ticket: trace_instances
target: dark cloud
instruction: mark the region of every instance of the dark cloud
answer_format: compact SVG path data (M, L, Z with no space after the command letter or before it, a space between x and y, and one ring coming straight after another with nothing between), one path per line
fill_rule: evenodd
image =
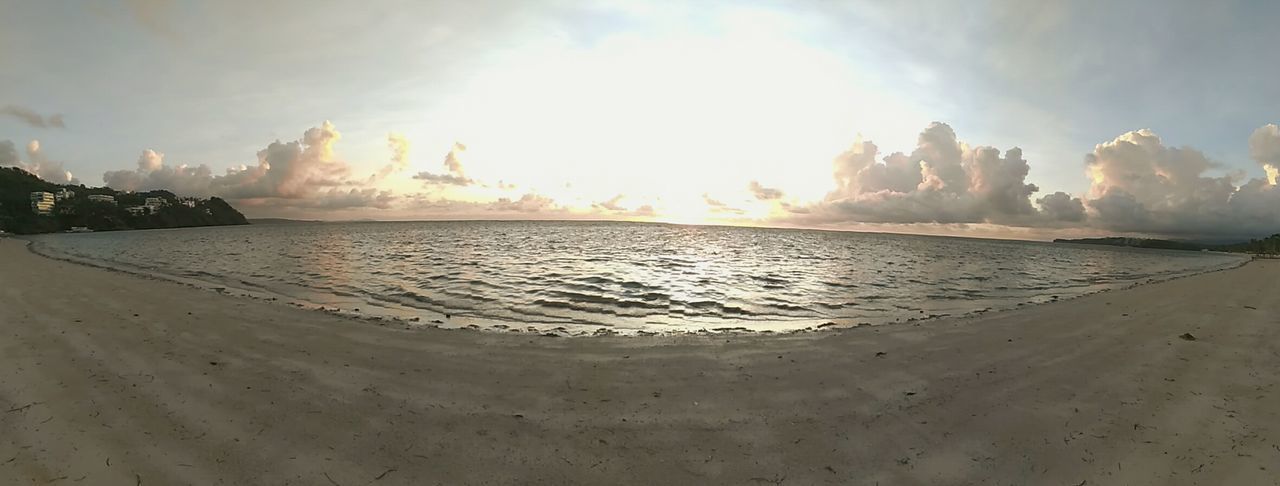
M9 116L25 123L33 127L42 128L65 128L65 125L62 114L54 114L46 117L28 108L15 105L7 105L0 108L0 115L4 115Z
M1087 216L1083 202L1078 198L1072 196L1064 192L1059 191L1042 197L1037 200L1040 210L1052 221L1075 222L1081 222L1085 220Z

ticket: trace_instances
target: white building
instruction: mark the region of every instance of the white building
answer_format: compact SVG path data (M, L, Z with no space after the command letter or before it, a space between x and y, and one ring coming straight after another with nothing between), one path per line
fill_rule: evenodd
M148 206L131 206L125 208L126 211L135 216L145 215L151 213L151 208Z
M197 198L182 198L180 201L182 205L191 208L195 208L199 201Z
M159 212L160 208L166 206L167 202L163 198L155 197L149 197L145 199L144 206L148 209L151 214L155 214Z
M114 204L116 203L114 196L108 195L101 195L93 194L88 196L88 200L91 202L107 203Z
M75 192L64 188L55 193L55 201L61 201L74 198L76 194Z
M30 197L31 205L33 213L40 215L47 215L51 214L56 200L54 194L47 192L31 192Z

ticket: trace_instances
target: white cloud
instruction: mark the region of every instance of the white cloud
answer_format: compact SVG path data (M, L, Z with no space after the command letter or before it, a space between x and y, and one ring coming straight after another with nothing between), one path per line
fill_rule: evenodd
M1280 144L1280 126L1269 124L1255 130L1249 139L1251 157L1262 165L1268 181L1272 186L1280 182Z
M0 144L0 166L16 166L44 180L60 184L79 184L79 180L75 178L71 172L66 170L62 162L49 160L45 155L38 140L31 140L26 147L27 162L22 161L13 142L8 140L2 140Z
M1129 132L1096 147L1086 158L1087 173L1091 181L1089 198L1085 201L1092 214L1091 221L1095 226L1109 230L1152 233L1193 237L1242 237L1273 233L1280 230L1280 192L1270 180L1254 179L1236 187L1232 176L1210 176L1206 173L1221 166L1193 147L1169 147L1152 131L1144 129ZM1270 125L1261 128L1250 137L1251 154L1264 166L1274 163L1277 153L1276 130Z
M748 184L748 189L756 199L764 201L771 200L776 200L783 197L783 193L780 189L764 187L757 181L753 180Z
M390 163L381 168L375 175L371 176L371 182L384 178L394 173L397 173L407 168L409 164L409 157L410 143L404 135L396 133L388 133L388 146L392 153Z
M429 184L464 186L474 185L476 181L466 176L461 159L462 153L466 151L466 146L456 141L453 146L444 159L443 165L448 172L443 174L438 174L427 171L420 172L412 177L415 179L422 180Z
M833 176L836 187L824 200L810 207L787 207L793 218L814 223L985 223L1029 225L1048 219L1058 219L1061 215L1037 211L1029 198L1039 189L1025 181L1031 167L1016 146L1001 155L998 149L984 146L974 147L959 141L950 126L935 122L918 135L916 148L909 154L893 153L878 162L879 148L871 141L859 141L833 160Z
M273 142L257 153L257 165L243 165L227 170L223 175L215 175L205 164L193 167L185 165L169 166L164 163L162 153L148 149L141 154L134 170L107 171L102 178L108 186L118 190L134 191L164 189L182 195L217 196L249 206L264 207L337 208L367 207L372 208L388 208L395 197L389 192L366 187L366 181L352 179L350 166L335 157L334 146L342 137L331 122L326 121L321 126L308 129L299 141Z

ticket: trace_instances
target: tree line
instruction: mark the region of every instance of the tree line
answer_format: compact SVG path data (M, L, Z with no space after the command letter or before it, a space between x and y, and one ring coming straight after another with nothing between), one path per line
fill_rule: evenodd
M17 167L2 167L0 171L0 230L18 234L31 234L64 231L77 226L99 231L249 224L244 216L225 201L216 197L192 200L191 206L185 205L183 199L168 191L122 192L105 187L92 187L51 183ZM56 193L63 189L75 192L74 196L56 202L51 215L40 215L33 211L30 197L33 192ZM156 212L147 211L142 214L133 214L126 208L143 205L147 198L160 198L163 202ZM103 195L115 197L115 204L89 200L89 195Z

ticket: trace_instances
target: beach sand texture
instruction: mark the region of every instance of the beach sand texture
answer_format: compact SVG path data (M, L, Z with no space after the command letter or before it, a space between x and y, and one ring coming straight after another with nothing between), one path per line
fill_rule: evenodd
M1280 261L1257 261L1244 267L978 317L785 336L698 336L565 338L428 329L410 331L42 258L28 252L21 240L0 240L0 483L125 485L234 484L364 485L437 484L1250 484L1280 484Z

